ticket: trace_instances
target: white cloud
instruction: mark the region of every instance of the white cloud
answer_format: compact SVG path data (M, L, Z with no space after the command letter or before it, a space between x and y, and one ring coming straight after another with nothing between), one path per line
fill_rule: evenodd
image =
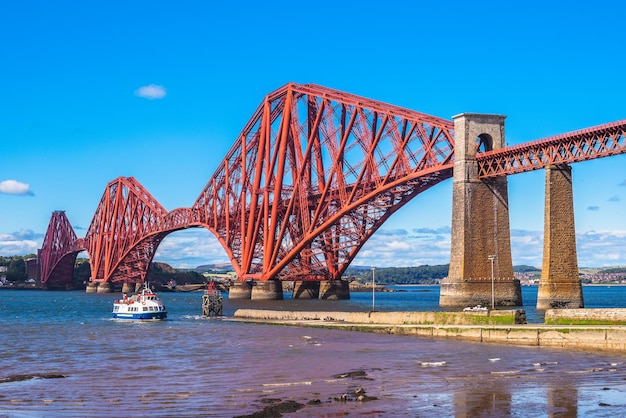
M162 85L148 84L150 85L140 87L139 89L135 90L135 95L144 98L152 100L156 99L160 99L164 98L167 94L166 89Z
M427 229L420 229L420 233L408 235L406 230L379 230L363 247L353 262L353 266L401 267L448 264L450 259L450 235L449 228L432 228L428 234ZM175 268L194 268L200 265L229 263L227 254L213 234L203 228L192 228L169 234L158 248L153 261L168 263ZM577 233L577 248L578 266L583 267L605 267L626 265L626 231L585 231ZM543 254L543 231L536 231L513 229L511 233L511 245L513 264L541 267ZM43 235L29 230L24 230L16 232L0 234L0 256L35 254L42 244Z
M15 255L22 256L29 254L36 254L39 247L40 249L43 239L43 234L36 234L30 230L22 230L17 232L8 234L4 233L0 233L0 255L7 256L11 256Z
M12 179L8 179L10 180L5 180L0 182L0 193L8 194L25 195L33 195L29 184L20 182Z
M406 267L411 266L448 264L450 255L450 228L427 229L429 228L415 229L410 236L405 229L388 230L380 228L365 244L351 265L386 267Z
M203 228L192 228L175 232L167 236L158 247L153 261L166 263L175 268L194 268L200 265L209 264L217 264L230 263L226 252L222 246L212 233Z
M588 231L577 234L577 249L578 263L579 267L606 267L611 266L626 265L626 231Z
M411 235L402 229L380 229L365 244L353 262L352 266L402 267L426 265L439 265L448 264L450 260L451 231L449 227L415 229ZM154 261L166 262L176 268L193 268L203 264L220 264L229 262L226 253L213 234L202 228L194 228L170 234L160 245ZM603 267L626 265L626 231L586 231L577 233L577 252L579 267ZM511 247L513 264L541 267L543 254L543 231L512 229L511 234Z

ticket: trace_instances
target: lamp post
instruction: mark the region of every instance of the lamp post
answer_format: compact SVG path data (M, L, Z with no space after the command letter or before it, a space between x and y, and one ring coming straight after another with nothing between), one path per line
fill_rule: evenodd
M490 260L491 264L491 305L492 311L495 307L495 299L494 278L494 260L498 257L495 255L491 255L487 257Z
M373 267L371 268L372 272L372 311L376 310L375 309L375 273L376 267Z

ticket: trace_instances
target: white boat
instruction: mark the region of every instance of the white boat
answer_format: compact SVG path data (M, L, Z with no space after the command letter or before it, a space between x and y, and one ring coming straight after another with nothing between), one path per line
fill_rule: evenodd
M477 305L472 307L467 307L462 310L467 312L470 311L470 312L475 311L488 311L488 308L481 305Z
M113 318L120 319L143 320L162 320L167 318L167 312L165 306L157 295L152 291L146 282L139 293L130 296L124 295L123 299L115 300L113 306Z

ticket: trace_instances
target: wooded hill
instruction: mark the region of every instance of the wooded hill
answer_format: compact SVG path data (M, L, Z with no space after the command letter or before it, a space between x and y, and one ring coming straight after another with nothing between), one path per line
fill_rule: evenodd
M449 265L438 265L434 266L425 265L416 267L380 268L376 268L374 272L374 278L377 285L410 284L438 284L440 280L446 277L448 273ZM355 280L361 283L370 283L372 280L372 272L371 268L359 268L351 269L349 268L343 278L350 280Z

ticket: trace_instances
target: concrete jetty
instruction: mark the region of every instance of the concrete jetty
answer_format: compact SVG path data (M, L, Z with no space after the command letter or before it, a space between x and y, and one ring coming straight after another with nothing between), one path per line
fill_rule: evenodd
M238 309L234 315L236 320L246 322L312 327L435 338L461 340L486 343L613 352L626 352L626 323L621 322L626 316L626 309L597 310L593 309L586 309L586 314L578 310L548 310L545 317L558 322L568 321L570 325L532 324L522 323L520 311L510 310L499 310L488 312L339 312L283 311L248 309ZM604 323L601 325L588 325L589 318ZM575 319L570 311L576 311ZM598 311L610 311L610 316L605 312Z

